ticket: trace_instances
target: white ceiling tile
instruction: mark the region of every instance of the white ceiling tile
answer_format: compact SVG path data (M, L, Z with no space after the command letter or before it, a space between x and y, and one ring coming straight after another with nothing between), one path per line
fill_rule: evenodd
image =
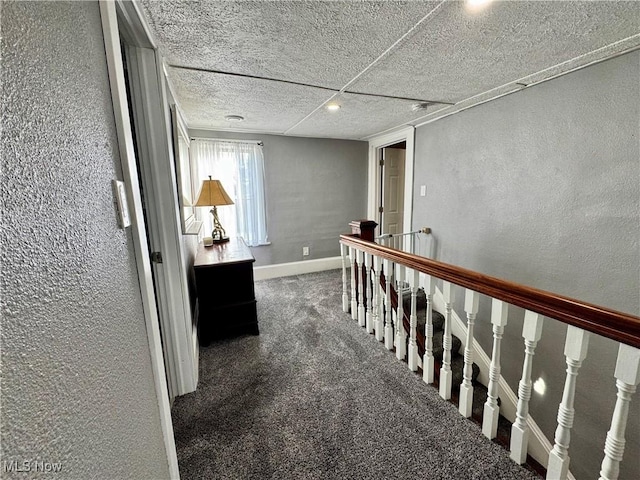
M142 0L142 6L161 49L169 64L224 71L293 81L336 88L342 87L408 31L440 2L406 1L212 1L195 2Z
M432 108L422 117L409 123L416 126L434 121L438 119L464 110L522 89L556 77L593 62L616 55L620 52L632 48L636 48L640 39L635 38L611 45L564 63L541 71L523 78L517 83L515 82L491 89L458 102L454 105L444 105L439 108Z
M278 83L269 81L229 76L173 68L169 68L169 74L181 108L185 114L187 123L192 127L223 128L238 127L266 132L282 133L298 122L320 104L330 97L332 93L321 89ZM225 121L225 115L240 115L246 119L241 123Z
M639 33L640 29L640 2L544 1L493 2L479 13L470 13L463 2L449 2L392 52L350 86L351 90L456 102L519 79Z
M495 1L479 13L470 14L462 1L433 2L413 1L231 1L211 0L198 2L142 0L143 11L166 62L192 69L169 68L169 76L175 87L177 99L191 126L210 128L338 138L363 138L403 124L418 124L467 108L514 89L516 80L529 85L640 46L640 1ZM340 88L348 90L426 100L456 102L455 106L439 105L417 113L410 109L412 102L340 93L339 98L345 105L334 115L321 108ZM307 86L205 72L214 70L302 83ZM243 115L247 121L233 125L222 118L227 114Z
M361 139L369 135L392 128L425 115L425 111L413 112L412 108L413 102L408 101L347 94L341 94L330 103L336 102L341 105L340 110L332 112L323 107L316 111L302 123L289 130L288 134L303 136L313 136L333 138ZM430 108L437 109L436 105Z

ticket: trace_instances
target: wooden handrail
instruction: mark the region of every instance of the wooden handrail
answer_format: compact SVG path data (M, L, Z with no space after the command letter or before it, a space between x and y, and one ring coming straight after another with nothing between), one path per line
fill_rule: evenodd
M421 272L540 314L626 344L640 349L640 317L580 301L575 299L518 284L445 263L401 251L364 240L353 235L341 235L340 241L344 244L392 261Z

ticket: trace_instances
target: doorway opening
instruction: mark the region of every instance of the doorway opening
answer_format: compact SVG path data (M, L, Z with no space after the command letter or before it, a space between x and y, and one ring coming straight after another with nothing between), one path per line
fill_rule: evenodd
M383 147L378 149L379 157L379 165L380 191L378 196L380 200L378 221L381 234L394 234L403 233L404 213L404 186L406 151L406 141Z
M378 224L375 235L410 232L412 227L414 144L415 127L407 127L400 130L375 137L369 140L368 206L367 213L369 219L374 219Z

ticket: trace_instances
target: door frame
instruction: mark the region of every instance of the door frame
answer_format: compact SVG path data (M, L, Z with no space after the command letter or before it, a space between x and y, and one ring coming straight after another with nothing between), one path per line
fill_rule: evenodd
M415 127L410 126L395 131L374 137L369 140L368 185L367 219L379 219L378 212L378 207L381 201L380 182L381 180L378 151L383 148L387 147L399 142L406 141L404 192L403 233L411 231L412 225L412 221L414 166L414 147ZM380 233L381 225L378 225L378 234Z
M143 187L150 251L161 253L162 261L152 263L155 280L156 297L162 336L164 356L170 398L195 391L197 383L197 349L196 332L193 326L183 245L183 229L177 195L177 184L172 132L165 79L160 57L157 50L128 44L124 48L130 75L132 117L135 122L141 183Z
M179 479L179 473L169 399L169 393L165 371L164 356L159 327L158 313L149 252L138 174L125 82L120 43L119 17L122 22L121 28L130 31L136 40L136 44L145 48L154 48L149 32L140 21L140 13L134 3L109 0L101 0L99 4L107 65L122 172L130 211L132 240L136 262L144 317L148 340L151 365L159 411L160 423L168 464L170 479Z

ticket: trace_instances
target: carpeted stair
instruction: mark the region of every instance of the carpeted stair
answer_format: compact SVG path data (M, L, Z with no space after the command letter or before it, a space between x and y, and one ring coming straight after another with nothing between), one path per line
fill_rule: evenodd
M464 362L462 342L459 338L452 334L451 362L452 376L452 389L458 390L463 380L463 374ZM438 366L436 374L437 379L439 376L439 368L442 364L443 353L444 317L440 312L432 310L433 333L433 353L435 361ZM426 320L426 296L424 290L420 289L417 296L417 312L418 322L417 327L418 331L424 332ZM403 296L403 307L405 314L409 314L411 307L411 299L409 295ZM478 365L473 362L472 369L472 382L475 386L480 371ZM424 355L424 345L418 342L420 356ZM409 336L409 332L407 332L407 337Z

